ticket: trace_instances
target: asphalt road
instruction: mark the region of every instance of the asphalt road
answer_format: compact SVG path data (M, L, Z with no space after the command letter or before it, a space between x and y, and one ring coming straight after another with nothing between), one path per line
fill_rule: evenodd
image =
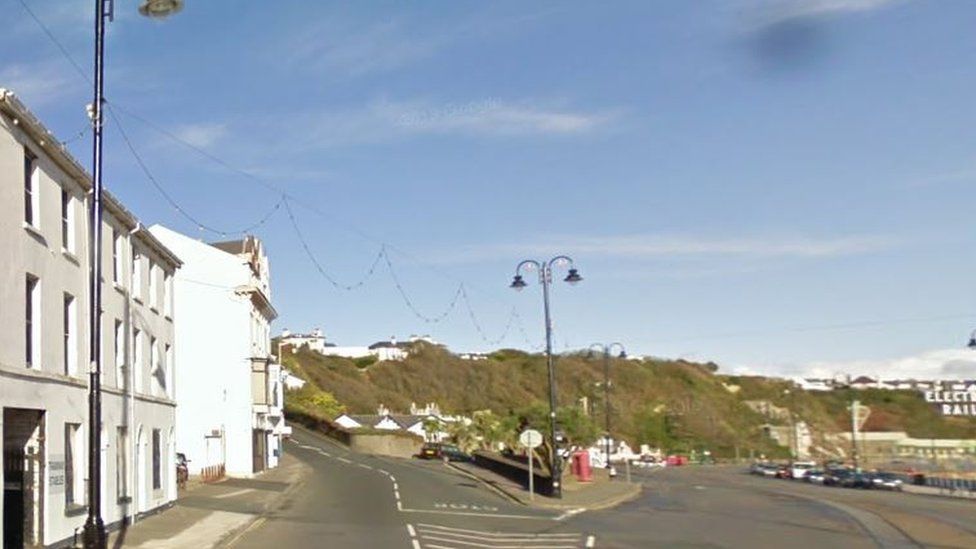
M326 438L297 429L286 450L313 467L302 487L292 492L282 508L260 520L230 543L235 549L327 547L349 547L431 549L487 547L557 549L592 547L865 547L976 547L976 502L877 491L828 488L796 482L751 476L736 468L676 468L635 472L636 479L645 484L641 497L610 510L578 512L531 509L509 501L437 462L384 458L355 454Z

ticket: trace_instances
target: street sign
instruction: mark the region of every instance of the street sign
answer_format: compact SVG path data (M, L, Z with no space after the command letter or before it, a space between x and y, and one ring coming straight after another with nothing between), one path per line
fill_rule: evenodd
M539 431L532 429L527 429L520 434L519 441L522 446L533 449L541 445L543 441L542 435Z

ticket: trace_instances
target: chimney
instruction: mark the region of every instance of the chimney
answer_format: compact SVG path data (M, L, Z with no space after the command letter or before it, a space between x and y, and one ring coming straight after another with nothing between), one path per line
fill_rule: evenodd
M313 336L317 338L323 337L322 336L322 330L319 328L315 328L312 333Z
M390 340L391 345L395 347L397 343L396 336L392 336L391 335Z
M290 337L291 333L289 329L285 328L287 329L283 329L282 332L281 336L284 338L286 338Z

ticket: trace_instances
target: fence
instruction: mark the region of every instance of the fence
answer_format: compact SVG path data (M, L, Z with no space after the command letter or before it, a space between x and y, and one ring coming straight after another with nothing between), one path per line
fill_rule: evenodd
M225 464L219 464L205 467L201 471L201 480L206 483L215 482L221 479L225 476Z

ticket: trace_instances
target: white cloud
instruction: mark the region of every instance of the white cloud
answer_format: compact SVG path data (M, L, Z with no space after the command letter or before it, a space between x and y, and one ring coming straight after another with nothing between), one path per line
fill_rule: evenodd
M597 236L561 236L530 242L519 242L471 246L463 251L444 254L442 262L465 262L486 260L517 255L544 255L556 250L564 250L570 254L640 259L681 256L690 257L724 256L817 258L866 254L882 251L895 245L894 241L888 238L875 236L848 236L824 238L772 238L766 237L718 238L684 235L660 234Z
M185 125L177 128L173 130L173 134L180 139L196 147L205 149L214 144L226 134L226 125L217 123L200 123Z
M964 348L927 351L916 355L889 359L838 361L816 361L807 363L767 368L760 367L736 368L737 373L776 372L781 375L827 378L832 378L836 375L848 375L855 376L864 375L886 379L912 378L927 379L976 379L976 351Z
M52 64L39 64L27 65L13 64L0 68L0 86L12 90L21 100L35 108L40 105L56 101L81 90L83 82L74 77L74 72L69 73L70 68L57 68Z
M330 111L314 116L305 116L289 122L290 126L306 126L303 134L307 137L296 145L311 148L325 148L342 145L386 142L418 135L512 136L521 135L536 135L549 136L585 134L604 126L615 117L613 113L585 112L551 106L543 106L527 102L513 103L489 99L459 104L435 104L425 101L398 102L394 101L377 101L360 108L343 111ZM279 120L270 120L268 124L278 124Z

